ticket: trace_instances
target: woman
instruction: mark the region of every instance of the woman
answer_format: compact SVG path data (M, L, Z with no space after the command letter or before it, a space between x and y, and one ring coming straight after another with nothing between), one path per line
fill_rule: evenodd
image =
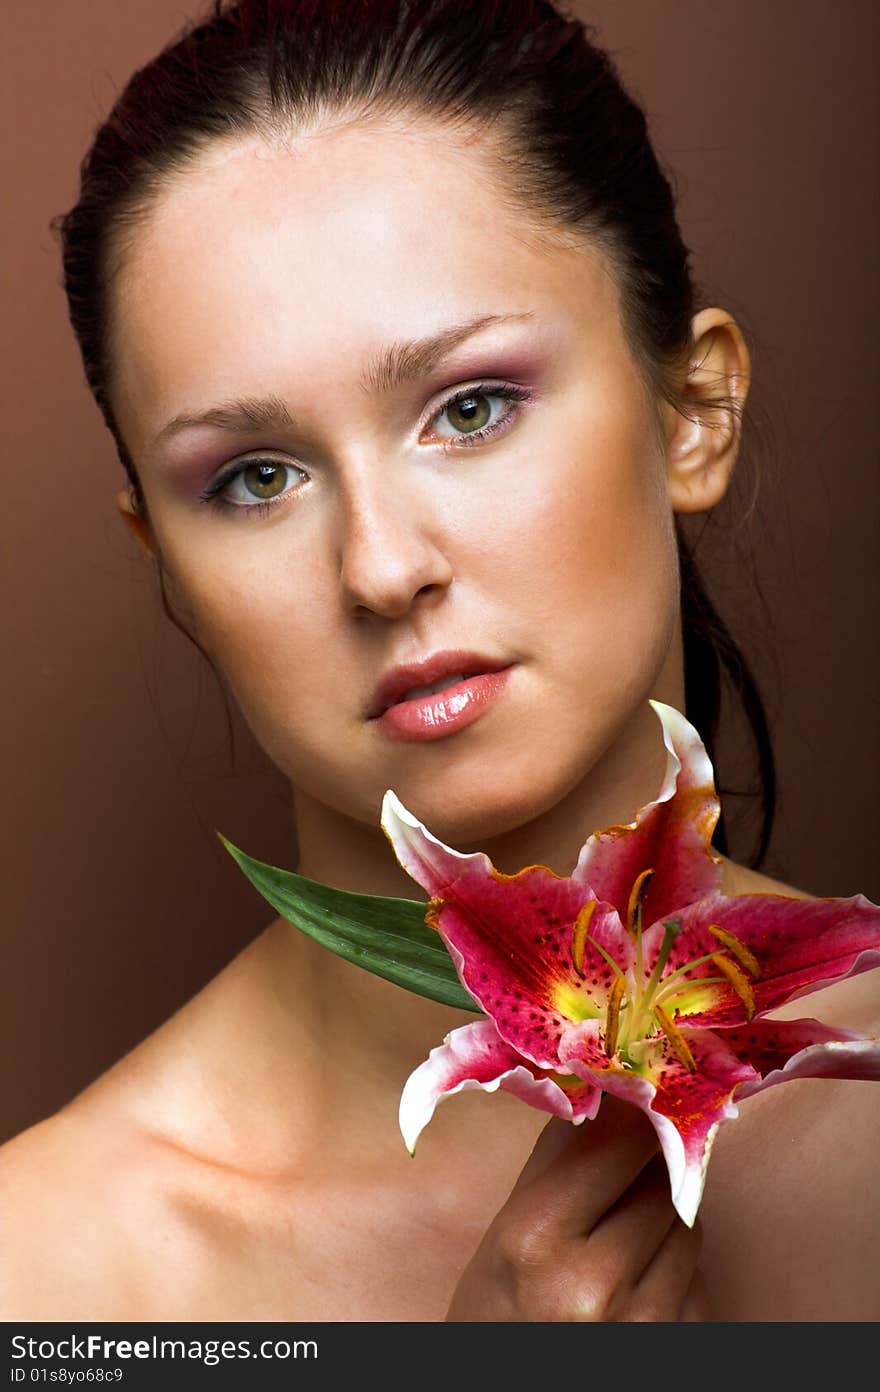
M62 224L67 292L87 374L130 478L119 511L159 569L190 632L230 685L254 734L291 783L301 874L361 893L424 898L390 855L378 821L386 788L449 845L486 852L505 873L536 862L567 874L589 829L627 821L659 788L666 759L649 696L699 717L712 711L712 671L701 681L693 617L701 595L675 517L711 509L725 494L736 460L751 365L740 328L723 308L697 307L669 190L635 108L604 55L546 3L347 5L248 1L214 16L131 79L85 163L80 202ZM652 1128L636 1110L607 1098L595 1122L573 1129L509 1098L466 1095L439 1111L413 1162L401 1145L396 1110L405 1077L463 1016L358 971L276 920L189 1004L61 1112L4 1147L4 1319L642 1320L876 1318L877 1212L856 1211L850 1196L866 1189L878 1125L857 1082L794 1083L755 1099L717 1141L701 1222L690 1230L676 1217ZM447 677L507 669L501 694L456 723L405 728L381 717L386 700ZM876 991L869 973L815 994L811 1014L875 1034ZM725 858L723 889L799 894Z

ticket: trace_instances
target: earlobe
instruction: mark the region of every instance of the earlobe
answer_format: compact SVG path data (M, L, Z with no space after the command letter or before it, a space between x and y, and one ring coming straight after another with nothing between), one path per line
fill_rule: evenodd
M116 503L123 521L144 551L151 555L155 555L155 547L149 523L141 515L137 509L131 488L127 488L120 491L116 496Z
M673 426L667 437L667 478L673 512L687 513L708 511L718 503L727 491L736 461L741 435L741 421L750 382L750 356L740 329L729 314L715 307L698 312L692 322L692 341L686 381L682 394L687 416L676 411Z

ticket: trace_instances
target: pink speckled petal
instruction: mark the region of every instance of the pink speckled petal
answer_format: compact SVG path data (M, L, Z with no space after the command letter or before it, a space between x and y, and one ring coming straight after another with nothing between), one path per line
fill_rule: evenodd
M659 718L668 755L664 782L657 799L640 809L634 823L610 827L592 834L581 850L572 878L590 889L592 896L614 905L624 922L632 883L645 868L654 869L643 900L642 921L648 925L687 904L718 891L721 880L721 858L712 852L711 841L721 807L715 791L712 766L698 733L676 709L653 699L650 704Z
M497 871L485 854L461 855L440 843L388 792L382 824L403 866L429 890L434 900L428 916L446 944L463 984L512 1046L541 1068L554 1068L559 1034L574 1019L604 1016L613 969L591 941L583 943L583 957L576 966L572 953L574 925L581 907L590 900L582 887L541 865L529 866L511 876ZM589 924L589 934L625 973L634 960L633 942L610 905L597 904Z
M409 1152L414 1153L418 1137L430 1120L439 1101L461 1091L476 1088L491 1092L500 1089L510 1092L536 1108L577 1124L595 1115L601 1096L600 1091L589 1083L538 1076L535 1069L501 1038L491 1020L485 1019L461 1027L448 1034L442 1044L431 1050L429 1056L408 1078L401 1097L399 1115L400 1127Z
M568 1029L560 1044L560 1067L641 1108L655 1127L669 1173L672 1202L685 1224L693 1226L702 1196L711 1149L720 1123L739 1115L731 1096L740 1083L756 1078L755 1070L709 1032L681 1030L698 1068L692 1074L679 1061L665 1038L656 1041L640 1073L625 1068L604 1056L597 1022L585 1021Z
M827 1026L816 1020L807 1018L790 1021L776 1021L765 1019L754 1020L745 1026L713 1032L741 1059L751 1064L763 1076L743 1082L736 1095L738 1100L795 1078L829 1078L880 1081L880 1039L870 1038L856 1032Z
M880 908L860 894L845 898L806 899L792 896L770 894L760 895L712 896L680 909L681 932L674 942L664 973L665 978L675 967L706 953L724 951L707 927L713 923L734 934L755 955L762 975L751 983L758 1016L825 985L880 965ZM729 985L707 987L704 999L696 992L683 1009L688 1025L712 1028L745 1024L746 1014L742 1001ZM662 924L653 924L642 937L646 968L650 970L662 939ZM695 969L691 980L714 973L712 962Z
M522 884L463 879L445 890L450 897L433 917L464 985L495 1023L507 1042L541 1068L555 1068L560 1035L572 1020L604 1017L614 969L589 942L585 947L582 976L575 970L571 948L573 923L581 906L580 891L569 881L541 882L539 871L533 876L526 870ZM625 971L634 949L613 908L597 904L590 923L590 934Z

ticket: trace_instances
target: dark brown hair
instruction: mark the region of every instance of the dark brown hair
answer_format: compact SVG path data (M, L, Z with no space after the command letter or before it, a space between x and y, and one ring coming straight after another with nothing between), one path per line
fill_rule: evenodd
M612 60L596 43L593 29L540 0L270 0L215 1L211 9L131 77L82 162L79 202L51 224L61 237L65 292L88 383L114 440L140 514L149 522L141 483L113 413L113 283L128 246L160 193L214 142L257 134L272 142L323 120L412 115L504 137L495 142L500 183L522 215L590 239L608 258L617 276L624 326L631 351L653 401L662 396L686 416L691 410L681 391L690 348L690 321L700 305L676 217L672 187L653 150L643 112L624 89ZM748 664L703 584L689 543L677 516L687 717L699 729L713 762L724 676L740 701L752 732L760 772L761 830L751 865L759 865L767 850L775 804L774 760L763 705ZM701 406L737 414L737 401L721 394ZM160 553L161 598L171 621L182 627L168 605ZM714 836L717 850L728 851L723 818Z

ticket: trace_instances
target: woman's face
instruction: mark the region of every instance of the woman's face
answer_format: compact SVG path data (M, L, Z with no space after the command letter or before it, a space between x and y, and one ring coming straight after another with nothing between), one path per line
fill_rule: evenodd
M523 825L573 791L605 753L637 725L659 744L659 730L646 698L680 699L674 653L678 608L676 552L663 451L622 330L615 285L599 253L532 229L495 188L489 150L425 125L327 130L277 151L254 139L214 150L167 190L122 266L116 285L117 367L114 394L120 425L139 471L156 538L186 617L225 675L254 734L295 787L336 813L375 826L388 787L439 835L462 846ZM430 740L404 737L368 716L378 683L390 670L444 650L466 650L512 666L502 692L470 723ZM289 419L246 425L227 403L270 399ZM168 426L224 405L213 423ZM402 345L438 339L430 353Z

